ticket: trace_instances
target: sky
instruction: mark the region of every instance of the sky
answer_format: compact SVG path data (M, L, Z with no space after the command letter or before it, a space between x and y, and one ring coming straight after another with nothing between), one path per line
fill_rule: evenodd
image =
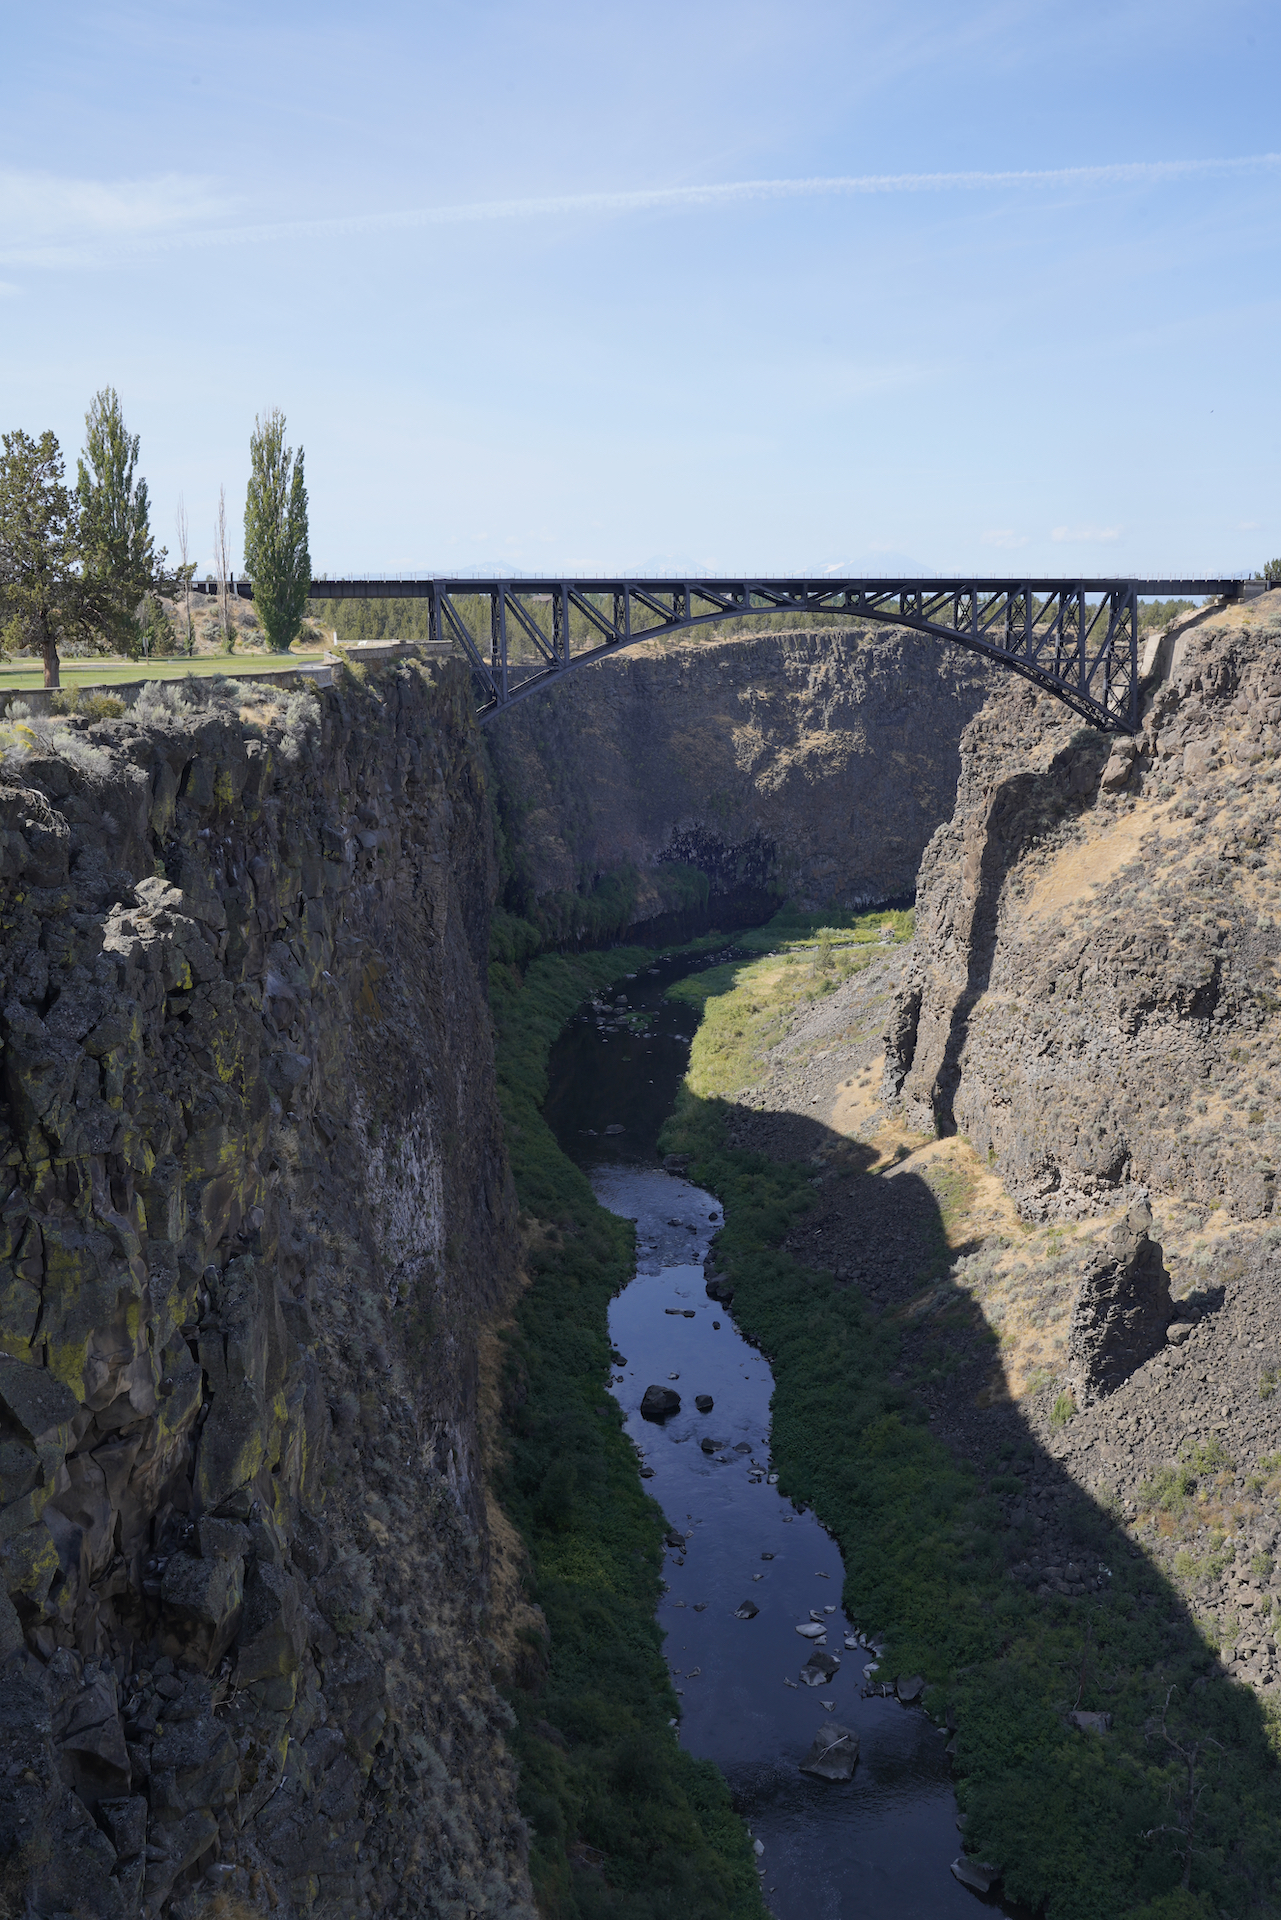
M1260 0L829 4L828 0L433 2L63 4L0 8L0 427L56 431L73 472L91 396L110 383L140 441L157 539L172 550L181 495L200 572L210 567L220 484L238 544L254 416L278 406L306 457L313 571L334 575L493 571L961 572L1080 577L1249 573L1280 552L1281 10Z

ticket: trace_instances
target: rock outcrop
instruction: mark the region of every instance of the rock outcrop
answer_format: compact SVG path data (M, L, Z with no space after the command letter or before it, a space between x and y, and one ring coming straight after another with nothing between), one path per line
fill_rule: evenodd
M1242 608L1204 609L1164 641L1139 739L1119 744L1077 724L1059 704L1015 681L1004 682L966 732L955 816L935 834L921 865L915 959L897 997L887 1036L886 1091L912 1126L964 1133L996 1166L1027 1217L1083 1217L1118 1204L1134 1188L1174 1194L1247 1220L1272 1212L1281 1130L1276 1097L1281 1068L1281 845L1277 833L1281 705L1281 595L1271 593Z
M401 666L327 691L211 681L149 691L123 720L8 724L0 786L0 1029L5 1093L0 1268L0 1871L6 1910L34 1915L198 1915L219 1891L292 1915L533 1913L486 1627L487 1557L477 1424L477 1330L502 1309L515 1278L514 1208L499 1130L481 966L496 871L464 676Z
M648 643L588 669L505 715L486 730L486 742L499 776L499 798L512 872L506 895L518 912L557 908L568 936L574 933L573 897L600 876L625 871L631 875L630 918L643 923L670 908L660 863L691 865L707 877L715 916L740 900L759 914L785 895L808 907L859 905L912 894L923 848L954 805L961 730L986 697L991 669L964 651L892 628L828 628Z
M1110 1235L1110 1244L1088 1259L1073 1307L1068 1336L1067 1367L1078 1406L1085 1406L1109 1393L1164 1347L1168 1326L1176 1316L1161 1247L1148 1236L1153 1217L1145 1204L1137 1202Z

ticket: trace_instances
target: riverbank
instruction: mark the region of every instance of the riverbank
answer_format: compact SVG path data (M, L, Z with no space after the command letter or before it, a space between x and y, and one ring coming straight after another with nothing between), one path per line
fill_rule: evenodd
M1026 1230L967 1143L910 1136L877 1106L882 1027L903 956L898 928L884 942L773 938L769 954L676 989L705 998L686 1088L662 1144L689 1157L689 1177L721 1199L726 1217L710 1271L734 1291L733 1314L774 1366L773 1452L784 1490L813 1507L843 1548L846 1608L861 1627L887 1635L885 1673L925 1675L929 1707L949 1722L968 1852L1002 1869L1005 1893L1058 1920L1273 1913L1279 1818L1275 1726L1253 1695L1230 1681L1175 1586L1046 1442L1052 1410L1039 1407L1056 1352L1041 1330L1073 1287L1078 1260L1049 1229ZM1084 1730L1068 1717L1076 1711L1110 1716L1106 1733ZM1184 1754L1196 1747L1192 1806Z
M506 1688L518 1722L510 1740L520 1765L520 1809L531 1826L531 1874L542 1914L556 1920L652 1920L676 1913L694 1920L756 1920L763 1912L748 1838L717 1769L682 1752L670 1727L678 1709L655 1620L663 1560L661 1511L642 1489L637 1459L607 1385L610 1374L609 1304L634 1267L634 1229L599 1205L583 1172L562 1152L542 1115L549 1048L578 1005L654 958L640 948L538 958L522 973L506 958L489 969L500 1099L520 1206L528 1282L501 1355L494 1354L493 1477L501 1504L520 1538L509 1547L510 1573L524 1585L506 1658Z

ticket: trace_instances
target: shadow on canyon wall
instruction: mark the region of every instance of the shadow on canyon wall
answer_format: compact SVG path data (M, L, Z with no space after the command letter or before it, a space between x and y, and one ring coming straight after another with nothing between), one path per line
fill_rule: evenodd
M1023 771L998 783L993 792L983 824L975 885L968 901L967 969L964 985L953 1006L942 1054L927 1095L938 1133L948 1135L957 1132L953 1106L961 1079L963 1058L973 1011L988 990L997 950L999 912L1005 886L1035 837L1046 826L1045 800L1060 785L1069 796L1079 798L1096 790L1112 737L1084 728L1055 756L1046 772ZM915 1047L915 1033L901 1063L904 1074L911 1069Z

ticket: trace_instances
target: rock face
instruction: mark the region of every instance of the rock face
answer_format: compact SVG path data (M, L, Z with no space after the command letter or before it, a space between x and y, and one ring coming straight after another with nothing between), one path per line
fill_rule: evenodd
M1089 1259L1075 1300L1068 1335L1068 1371L1079 1406L1085 1406L1112 1391L1163 1347L1175 1312L1161 1246L1147 1236L1152 1217L1144 1204L1136 1204L1110 1236L1111 1246Z
M961 729L985 699L990 669L960 649L889 628L827 629L649 643L590 668L512 711L486 730L486 745L499 775L499 801L513 874L508 896L519 912L544 911L562 937L574 937L574 892L601 875L631 870L631 921L650 920L675 904L657 863L682 863L699 869L711 886L713 915L738 897L768 911L771 894L793 896L801 905L861 904L913 893L922 848L954 803Z
M463 675L400 667L326 691L208 682L148 691L124 720L9 725L0 793L0 1030L5 1094L0 1264L0 1854L14 1911L115 1916L191 1912L211 1866L227 1895L280 1915L532 1913L512 1772L500 1742L509 1712L494 1691L478 1627L488 1582L477 1420L477 1335L515 1284L514 1206L500 1136L480 969L496 872Z
M1281 594L1271 593L1243 608L1203 610L1160 643L1141 733L1131 750L1079 725L1059 704L1014 680L1003 681L965 733L955 814L932 839L921 866L915 956L889 1020L885 1092L916 1127L962 1132L993 1161L1025 1215L1083 1217L1123 1201L1132 1188L1171 1192L1246 1220L1272 1212L1281 1131L1276 1096L1281 1059L1281 868L1276 757L1281 745Z

